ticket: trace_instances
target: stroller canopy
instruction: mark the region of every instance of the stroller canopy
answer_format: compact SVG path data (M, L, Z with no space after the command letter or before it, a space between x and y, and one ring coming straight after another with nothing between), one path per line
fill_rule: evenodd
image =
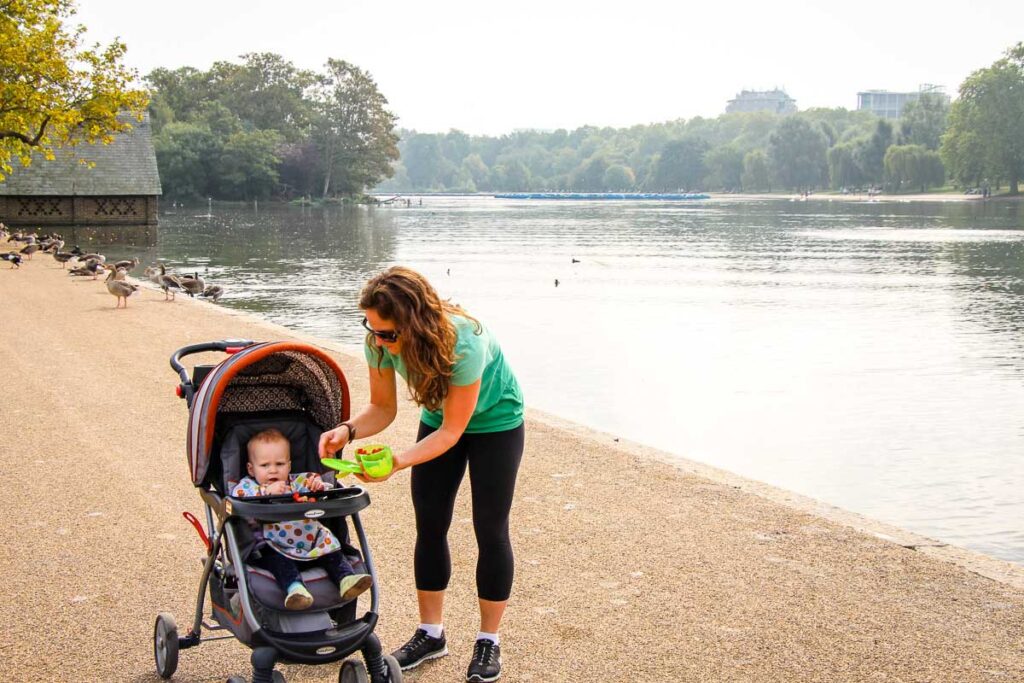
M323 431L331 429L349 417L349 389L341 368L321 350L311 345L294 342L267 342L250 346L224 360L205 378L190 408L187 447L187 453L193 482L197 487L205 484L213 454L215 432L218 419L225 414L261 413L275 411L302 411Z

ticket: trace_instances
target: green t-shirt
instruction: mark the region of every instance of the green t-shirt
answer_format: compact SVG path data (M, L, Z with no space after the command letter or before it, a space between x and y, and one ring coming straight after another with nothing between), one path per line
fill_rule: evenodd
M451 382L453 386L467 386L480 379L481 385L477 404L465 431L469 433L486 433L504 431L518 427L523 422L524 404L521 390L516 378L504 357L497 340L485 327L477 335L474 322L461 316L453 315L451 319L455 326L457 335L455 350L456 356ZM382 346L383 356L379 365L380 369L391 368L404 378L408 378L406 366L400 354L392 354ZM439 428L443 420L443 410L431 411L424 408L421 414L421 421L434 428ZM378 367L378 354L375 346L368 342L364 347L365 356L371 367Z

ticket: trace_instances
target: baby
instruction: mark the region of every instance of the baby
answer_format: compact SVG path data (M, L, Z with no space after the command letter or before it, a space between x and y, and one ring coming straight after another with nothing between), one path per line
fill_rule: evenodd
M286 594L285 607L291 610L307 609L313 602L313 597L301 580L298 562L308 565L317 564L325 569L331 580L338 583L341 598L347 601L355 598L372 585L372 578L367 574L356 574L342 552L340 544L329 529L312 519L263 524L261 541L257 531L257 552L249 559L250 563L270 571ZM235 498L321 491L330 486L317 473L307 472L291 474L290 442L279 430L272 428L256 433L247 443L248 458L247 467L248 474L231 491Z

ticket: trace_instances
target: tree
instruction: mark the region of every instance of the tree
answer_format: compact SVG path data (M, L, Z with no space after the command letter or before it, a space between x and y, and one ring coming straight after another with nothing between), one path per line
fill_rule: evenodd
M879 119L870 138L861 140L858 148L857 163L868 182L881 183L884 177L884 157L886 151L893 141L893 125L884 119Z
M522 162L515 160L500 162L491 169L491 183L495 190L516 191L528 191L531 186L531 177L529 169Z
M708 181L708 186L729 190L741 190L743 186L742 179L744 159L744 152L737 146L730 143L716 148L708 152L706 156L706 164L709 172Z
M853 188L861 186L864 180L863 174L857 162L857 146L853 143L848 142L837 144L828 150L827 155L830 183L832 189Z
M488 185L489 169L478 154L473 153L464 157L461 166L461 170L471 178L474 185L478 190L484 190L489 189Z
M432 134L413 135L405 147L402 157L409 178L415 189L428 190L434 189L439 181L442 163L444 159L439 136Z
M647 183L654 189L674 191L681 189L693 190L700 189L707 172L705 161L708 145L702 138L685 138L680 140L673 140L665 145L656 163L652 179Z
M0 161L0 181L13 170L9 162L16 158L24 165L30 165L34 151L52 160L54 148L79 143L110 143L114 134L131 129L130 117L118 116L127 111L141 121L148 101L145 92L129 87L136 75L120 63L127 47L116 40L105 48L81 49L80 43L85 27L67 28L63 23L75 14L72 0L0 0Z
M820 128L800 118L790 117L783 121L769 139L768 154L773 172L783 186L790 189L809 189L817 187L825 180L827 172L826 150L827 144L825 137Z
M215 100L215 86L211 82L210 74L191 67L183 67L173 70L162 68L153 69L145 78L153 97L150 108L151 118L154 124L154 133L159 133L162 125L174 121L190 122L200 109ZM169 111L172 116L167 116L163 111Z
M743 158L742 187L749 191L772 191L772 180L768 156L764 150L758 149L748 152Z
M278 130L288 141L296 141L301 138L311 116L310 104L304 97L305 90L314 84L314 76L311 72L299 69L279 55L272 53L249 53L242 56L244 63L239 65L223 62L215 63L210 72L211 81L216 84L218 100L238 117L254 128L261 130Z
M367 187L372 187L393 173L391 162L398 158L397 137L394 131L396 116L387 109L387 101L370 75L359 68L342 60L328 59L326 73L318 77L314 98L316 117L313 137L321 152L323 175L322 194L326 197L333 190L349 193L363 192Z
M212 196L213 165L220 155L221 142L207 127L191 123L175 122L166 125L154 139L154 146L165 195L172 199L194 199Z
M942 141L942 154L955 178L961 179L980 172L991 179L1007 181L1011 195L1019 194L1019 181L1024 172L1024 86L1024 43L1019 43L989 67L975 71L960 86L958 99L951 107L949 128Z
M223 146L215 167L217 180L222 196L233 199L266 198L270 196L277 184L279 175L277 168L280 160L276 152L282 140L282 135L275 130L257 130L248 132L242 131L232 134Z
M923 193L927 187L942 185L945 179L945 172L938 154L920 145L892 145L887 150L884 161L886 180L886 185L895 192L909 188L918 189Z
M570 174L570 185L575 191L590 192L600 192L605 190L604 182L605 174L609 167L608 161L602 156L598 156L586 160Z
M618 192L626 192L633 189L635 182L635 176L632 169L621 164L615 164L608 167L605 172L602 184L606 190Z
M904 106L900 121L900 135L904 144L918 145L923 146L930 150L937 150L941 143L941 137L946 128L950 106L945 96L935 93L922 93L917 100L912 100Z

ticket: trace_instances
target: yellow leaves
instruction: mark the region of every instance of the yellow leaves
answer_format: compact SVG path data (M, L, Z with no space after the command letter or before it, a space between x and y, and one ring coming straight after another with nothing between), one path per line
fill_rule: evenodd
M67 28L63 22L75 12L71 0L4 0L0 23L0 180L11 171L8 161L15 156L25 165L31 164L32 148L41 151L46 159L53 159L52 147L79 141L109 143L114 133L130 129L130 124L117 118L120 113L128 112L141 121L148 103L147 93L131 87L137 75L120 63L127 47L117 40L105 48L97 44L91 49L80 49L79 43L84 27Z

